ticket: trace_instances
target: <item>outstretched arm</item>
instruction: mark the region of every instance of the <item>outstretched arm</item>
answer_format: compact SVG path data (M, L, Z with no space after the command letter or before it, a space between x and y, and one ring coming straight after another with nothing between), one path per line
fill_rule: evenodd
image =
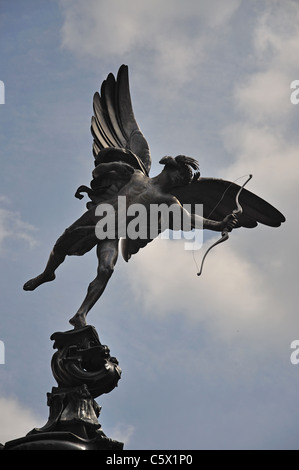
M203 223L202 227L205 229L209 229L209 230L222 232L226 229L229 233L236 226L238 221L236 215L232 213L227 216L221 221L219 222L204 218L203 219ZM191 216L193 217L197 217L199 216L193 215Z
M191 227L197 229L206 229L219 232L226 230L230 232L237 224L238 220L236 214L230 214L221 221L216 221L205 218L195 214L190 214L185 208L181 206L182 208L184 218L191 223Z

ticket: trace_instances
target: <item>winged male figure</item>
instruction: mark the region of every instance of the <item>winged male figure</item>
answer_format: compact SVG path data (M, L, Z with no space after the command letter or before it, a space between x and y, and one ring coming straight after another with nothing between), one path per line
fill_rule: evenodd
M256 195L244 189L240 195L240 203L244 211L237 217L233 212L236 195L240 188L237 184L214 178L201 178L198 169L198 164L195 159L181 155L174 158L169 156L164 157L159 161L164 167L160 174L150 178L151 157L148 144L134 117L129 88L128 67L122 64L116 78L110 73L101 86L101 93L96 92L93 99L94 114L91 121L91 130L93 138L93 152L95 168L92 173L93 178L89 187L85 186L78 188L75 196L81 199L84 191L88 196L87 211L58 238L51 252L44 271L39 275L24 284L24 290L33 290L42 284L55 279L55 271L68 255L83 255L96 246L98 262L96 277L89 285L85 299L70 322L76 329L86 325L86 316L102 294L114 270L120 248L123 257L126 261L152 240L151 236L140 238L121 237L117 230L114 236L101 239L97 236L95 228L100 219L98 209L101 205L109 203L117 214L119 210L119 197L124 196L127 208L135 204L142 204L148 211L152 204L164 204L168 207L176 205L189 223L191 228L201 228L221 232L240 227L254 228L259 223L274 227L280 226L285 219L283 215L271 205ZM195 213L195 204L203 204L203 218ZM186 204L190 204L191 212L185 209ZM171 217L168 228L173 228Z

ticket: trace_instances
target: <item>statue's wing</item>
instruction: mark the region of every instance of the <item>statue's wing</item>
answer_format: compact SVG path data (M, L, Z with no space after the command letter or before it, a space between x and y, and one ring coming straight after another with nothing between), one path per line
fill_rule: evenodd
M225 180L213 178L198 178L188 185L181 186L173 188L171 192L188 211L192 213L198 213L195 204L202 204L203 216L208 219L216 221L222 221L225 217L233 212L237 208L236 201L236 197L241 187L234 183ZM253 193L243 188L239 196L239 202L243 210L242 214L238 216L238 222L237 227L241 227L251 228L256 227L259 223L273 227L279 227L285 220L283 214L270 204ZM127 261L142 248L152 241L150 238L146 240L135 240L125 239L121 240L121 248L123 257Z
M145 172L148 176L150 170L151 162L150 150L147 142L135 119L132 106L130 94L128 72L128 66L122 65L119 69L116 80L111 72L102 84L100 94L96 92L93 99L93 106L94 114L91 121L91 130L93 138L93 154L96 160L96 164L99 164L103 155L107 162L107 154L103 151L98 158L99 150L112 148L125 150L124 155L124 160L128 163L137 156L137 163Z
M175 188L170 192L179 200L182 205L187 204L191 204L191 212L195 212L195 204L203 204L203 216L208 219L217 221L221 221L226 216L230 214L236 207L236 195L240 189L239 185L225 180L214 178L198 178L188 185ZM239 202L244 212L238 218L238 227L244 227L251 228L256 227L258 223L273 227L279 227L285 220L283 214L270 204L253 193L244 188L241 192L239 198Z

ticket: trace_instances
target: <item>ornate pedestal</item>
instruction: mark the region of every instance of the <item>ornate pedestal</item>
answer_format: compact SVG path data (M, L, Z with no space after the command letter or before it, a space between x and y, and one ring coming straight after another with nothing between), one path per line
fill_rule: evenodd
M52 387L52 392L47 394L50 411L48 421L42 428L35 428L24 437L6 443L3 449L8 450L119 450L123 449L123 444L107 437L101 429L98 419L101 409L94 399L104 393L108 393L116 387L121 375L121 371L116 358L110 356L109 348L101 344L97 332L93 326L88 326L64 332L54 333L51 337L54 341L54 346L57 350L52 357L51 369L59 387Z

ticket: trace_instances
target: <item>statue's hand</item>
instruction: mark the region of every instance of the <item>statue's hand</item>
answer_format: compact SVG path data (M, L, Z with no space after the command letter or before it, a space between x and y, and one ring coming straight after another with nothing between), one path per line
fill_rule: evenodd
M221 231L224 232L231 232L236 226L238 222L237 214L233 213L225 217L221 223Z

